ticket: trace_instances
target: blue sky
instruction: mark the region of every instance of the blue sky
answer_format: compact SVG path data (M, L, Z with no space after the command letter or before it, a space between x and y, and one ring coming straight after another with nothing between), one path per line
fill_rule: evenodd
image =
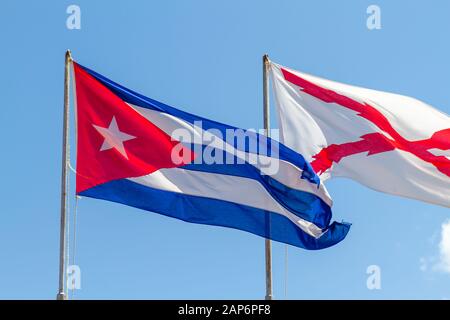
M252 1L52 1L22 1L3 1L0 16L0 34L2 39L0 80L2 103L0 110L2 145L0 195L0 298L24 298L53 299L57 293L59 236L59 203L64 51L70 47L75 60L138 92L190 112L243 128L262 128L261 57L265 52L277 63L336 81L414 96L450 114L450 45L445 36L450 28L450 4L446 1L367 1ZM82 289L75 292L75 298L216 299L220 298L257 299L264 297L264 240L251 234L229 229L191 224L109 202L84 198L79 201L76 261L82 271ZM292 247L288 248L287 296L285 296L285 244L273 244L274 294L277 299L355 298L360 299L450 299L450 272L438 267L447 242L442 240L442 228L450 217L449 209L375 192L348 180L340 179L327 183L334 200L334 218L354 223L350 233L340 245L321 251L307 251ZM81 30L68 30L66 9L71 3L81 7ZM366 9L371 3L381 7L381 30L368 30ZM381 269L381 290L368 290L366 268L377 264Z

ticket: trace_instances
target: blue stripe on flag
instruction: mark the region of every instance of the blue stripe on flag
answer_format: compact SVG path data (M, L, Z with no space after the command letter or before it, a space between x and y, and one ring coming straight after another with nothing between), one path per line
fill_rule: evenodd
M267 238L311 250L327 248L343 240L349 231L350 224L333 222L321 237L317 239L305 233L287 218L279 214L231 202L154 189L125 179L121 179L103 184L84 191L79 195L116 202L179 219L187 222L210 225L215 225L242 230Z
M258 168L246 162L237 164L237 157L221 149L207 147L216 152L221 153L221 157L216 159L222 160L222 164L218 163L207 164L205 163L191 163L180 167L187 170L222 174L247 178L255 180L261 183L264 187L271 195L275 199L288 210L303 219L313 223L323 229L329 225L332 215L330 206L323 201L320 197L312 193L291 188L281 183L270 176L262 174ZM207 146L190 144L190 148L196 152L201 147L203 151ZM232 164L225 164L226 160L231 161Z

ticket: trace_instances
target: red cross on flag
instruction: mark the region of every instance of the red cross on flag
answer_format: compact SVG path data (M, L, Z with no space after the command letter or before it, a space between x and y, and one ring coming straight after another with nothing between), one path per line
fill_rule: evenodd
M450 119L448 115L418 100L405 96L352 86L320 78L286 68L271 62L271 72L280 123L280 135L283 143L305 156L322 180L332 177L346 177L357 181L375 190L450 207Z

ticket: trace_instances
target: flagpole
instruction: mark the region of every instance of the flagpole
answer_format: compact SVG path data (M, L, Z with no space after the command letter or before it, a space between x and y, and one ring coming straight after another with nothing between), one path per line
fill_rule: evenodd
M72 59L70 50L67 50L65 56L65 66L64 89L64 104L63 127L62 156L61 190L61 205L60 209L61 214L60 219L60 246L59 269L59 287L57 296L57 300L66 300L65 288L66 256L66 223L67 218L66 214L67 192L67 183L68 151L69 119L69 100L70 64Z
M269 77L268 73L269 65L269 59L267 53L263 57L263 115L265 135L268 137L270 136L270 123L269 100ZM272 259L271 240L267 238L265 240L265 262L266 284L266 291L265 300L273 300L272 285ZM270 218L266 223L268 224L267 227L270 233Z

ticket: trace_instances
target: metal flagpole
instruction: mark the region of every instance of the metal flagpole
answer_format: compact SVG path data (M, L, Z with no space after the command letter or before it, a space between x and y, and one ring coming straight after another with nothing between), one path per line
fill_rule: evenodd
M67 216L66 218L67 190L67 185L68 149L69 121L69 100L70 64L72 59L70 50L67 50L65 56L65 67L64 90L64 105L63 128L62 155L61 193L61 201L60 236L60 248L59 271L59 287L57 296L57 300L66 300L67 298L65 293L66 251L66 224Z
M267 53L263 57L263 115L264 123L265 135L269 137L270 135L270 123L269 100L269 76L268 72L269 66L269 59ZM266 293L265 300L273 300L272 285L272 261L271 240L266 238L265 241L265 258L266 280ZM270 219L266 222L269 224L267 227L270 233Z

